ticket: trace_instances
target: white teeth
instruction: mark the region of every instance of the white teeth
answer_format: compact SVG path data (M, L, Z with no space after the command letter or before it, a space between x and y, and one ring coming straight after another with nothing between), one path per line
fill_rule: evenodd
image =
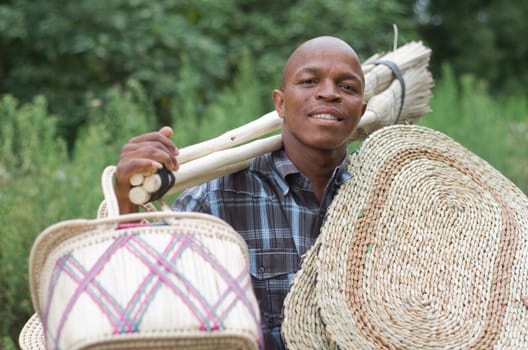
M337 117L334 116L330 114L314 114L316 115L312 115L312 118L318 119L333 120L338 120Z

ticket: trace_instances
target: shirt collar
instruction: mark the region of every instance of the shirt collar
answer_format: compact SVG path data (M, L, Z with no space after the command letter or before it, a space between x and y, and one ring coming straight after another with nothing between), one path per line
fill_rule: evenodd
M264 172L266 171L262 167L266 162L269 167L267 169L273 169L274 177L282 193L286 195L290 189L290 185L287 179L288 175L299 175L305 178L287 156L284 148L279 149L279 150L269 153L264 156L265 161L254 167L253 170ZM352 174L347 169L347 167L349 158L348 153L343 160L334 170L330 182L338 186L352 177Z

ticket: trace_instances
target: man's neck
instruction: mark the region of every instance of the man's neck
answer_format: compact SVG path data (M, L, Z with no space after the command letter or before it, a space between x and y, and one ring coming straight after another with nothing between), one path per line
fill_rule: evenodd
M289 158L300 172L307 177L310 181L317 199L321 202L327 185L335 169L343 160L347 150L333 150L329 151L309 149L300 149L296 147L289 147L285 144L285 149Z

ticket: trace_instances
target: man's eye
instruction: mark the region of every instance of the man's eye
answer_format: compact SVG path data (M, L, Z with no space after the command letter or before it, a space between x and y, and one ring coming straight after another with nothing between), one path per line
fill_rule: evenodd
M305 79L301 81L302 84L307 85L312 85L316 83L316 79L310 78L309 79Z
M357 90L355 86L347 84L342 84L340 85L342 89L350 92L356 92Z

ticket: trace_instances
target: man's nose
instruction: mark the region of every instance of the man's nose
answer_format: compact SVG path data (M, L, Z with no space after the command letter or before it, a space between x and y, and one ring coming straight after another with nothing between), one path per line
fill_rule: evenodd
M340 95L339 87L332 81L328 81L324 80L326 81L321 81L317 95L318 100L319 99L323 99L329 101L333 101L340 100L341 98L341 93Z

